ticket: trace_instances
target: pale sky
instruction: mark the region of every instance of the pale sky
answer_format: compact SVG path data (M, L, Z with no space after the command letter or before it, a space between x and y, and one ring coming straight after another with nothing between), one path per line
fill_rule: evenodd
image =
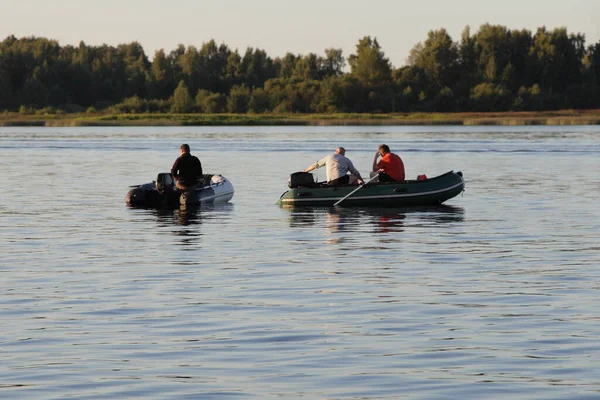
M469 25L473 34L485 23L503 25L510 29L528 29L534 32L539 27L544 26L548 29L565 26L569 33L584 33L587 45L600 41L600 0L424 0L418 1L386 0L120 0L0 0L0 41L12 34L17 37L34 36L55 39L62 45L76 45L82 40L88 45L116 45L138 41L151 60L156 50L163 49L168 53L180 44L199 46L212 39L242 53L249 47L264 49L271 58L284 56L288 52L305 55L312 52L322 56L326 48L341 48L345 58L354 53L359 39L365 36L376 37L384 52L395 68L403 66L411 48L426 39L428 31L446 28L454 41L459 41L462 30Z

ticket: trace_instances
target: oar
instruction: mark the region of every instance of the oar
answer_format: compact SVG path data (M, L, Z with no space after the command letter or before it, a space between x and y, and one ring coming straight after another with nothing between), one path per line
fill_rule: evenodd
M374 179L378 177L380 175L378 174L377 174L364 183L344 197L335 203L334 202L334 206L336 206L340 204L343 201L359 190Z

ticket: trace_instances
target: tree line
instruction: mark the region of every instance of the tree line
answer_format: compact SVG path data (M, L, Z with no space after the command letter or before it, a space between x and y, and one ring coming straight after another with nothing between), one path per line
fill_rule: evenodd
M180 45L169 53L158 49L151 61L137 42L115 46L89 46L82 42L77 46L60 46L57 41L38 37L17 38L11 35L0 43L0 110L45 113L109 111L120 113L356 113L496 111L528 111L573 108L573 109L600 108L600 42L586 46L584 34L569 33L566 28L527 30L511 30L503 26L484 24L474 34L466 26L459 41L454 41L445 29L430 31L426 40L412 47L405 66L394 68L376 39L368 36L359 40L354 53L345 58L341 49L327 48L323 55L287 53L284 57L271 58L263 49L247 48L243 53L211 40L199 47Z

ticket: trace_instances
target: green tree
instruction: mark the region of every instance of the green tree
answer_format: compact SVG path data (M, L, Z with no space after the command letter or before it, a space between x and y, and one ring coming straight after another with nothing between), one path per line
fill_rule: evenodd
M320 74L319 67L320 61L315 53L311 53L306 56L299 58L296 63L293 72L292 77L298 78L306 80L311 80L318 79Z
M570 84L577 84L581 83L583 67L583 61L585 54L585 40L584 36L580 34L576 35L569 35L566 28L557 28L552 31L551 40L556 49L555 68L555 79L552 86L554 90L560 93L564 93Z
M189 90L187 86L182 79L175 90L171 99L171 112L178 113L186 113L191 111L194 105L194 103Z
M243 85L237 85L232 88L229 94L227 101L227 108L229 112L234 113L242 114L248 112L251 93L249 88Z
M276 77L276 70L272 59L268 56L264 50L248 48L241 60L240 67L240 77L242 78L241 82L249 88L263 87L265 82L269 79Z
M595 109L600 107L600 87L596 84L580 83L582 84L575 84L568 87L566 91L566 95L569 106L578 109Z
M124 61L120 58L116 48L106 45L92 49L92 60L91 64L93 80L92 81L92 90L95 101L103 101L112 104L117 103L123 99L124 80L125 76L124 69Z
M466 26L459 43L454 43L444 28L429 32L425 41L414 46L407 60L408 66L393 70L376 39L367 36L359 40L355 53L348 57L350 72L344 72L345 61L339 49L327 49L324 56L286 54L283 58L271 59L263 50L248 48L242 55L211 39L198 48L179 45L169 53L159 49L150 64L141 45L135 42L113 46L89 46L82 42L77 46L60 46L57 41L33 37L18 38L10 36L0 42L0 109L23 110L27 112L51 113L58 109L74 111L88 108L103 109L113 105L120 110L167 111L172 108L184 111L222 112L229 108L242 112L278 111L283 112L366 112L454 110L553 109L561 107L587 108L600 106L598 96L600 81L600 43L586 47L584 35L570 33L564 28L553 29L539 28L533 36L529 30L510 30L503 26L484 24L475 35ZM188 92L177 86L182 80ZM188 97L195 92L195 102Z
M411 65L417 67L422 68L436 86L436 90L453 85L458 78L459 54L458 46L454 43L445 29L436 31L429 31L427 39L423 45L418 45L414 47L409 58Z
M287 79L281 78L276 78L265 81L264 90L268 100L270 110L279 112L282 107L286 112L288 112L289 108L286 103L286 97L285 88L286 84L291 78Z
M533 82L539 83L542 89L551 91L555 77L555 68L554 64L557 54L556 55L557 49L552 43L552 39L550 33L543 27L538 29L533 39L533 42L529 52L530 59L529 62L529 68L531 80Z
M544 109L544 102L545 94L541 90L539 84L535 84L530 87L521 87L518 91L513 104L512 108L518 111L522 110L531 111L538 111Z
M421 93L423 94L422 98L433 97L437 91L434 89L435 85L433 84L423 68L412 66L406 66L393 71L393 81L397 88L400 102L399 102L396 110L413 111L422 109L423 101L419 99Z
M154 58L146 77L149 97L153 99L163 99L168 98L172 94L174 89L173 72L169 61L164 51L162 49L155 52Z
M313 101L312 107L316 112L323 113L334 113L339 112L344 109L344 96L342 84L342 78L335 76L330 76L321 81L320 89Z
M263 113L269 111L269 100L268 96L266 92L263 88L258 88L253 90L250 98L248 107L250 112L255 113Z
M149 67L149 63L142 46L137 42L133 42L129 44L119 45L117 48L117 55L123 64L123 90L122 97L130 97L137 96L146 97L147 93L146 86L146 75Z
M304 113L312 111L312 105L318 92L318 85L314 81L297 78L283 79L272 79L266 82L265 87L265 93L268 97L268 101L272 106L273 113L291 113L302 112Z
M228 90L232 87L242 82L243 76L241 61L241 57L236 50L230 54L227 61L227 65L225 71L225 80L227 84Z
M503 86L490 83L481 83L473 88L470 100L472 106L475 111L505 111L509 109L513 102L511 93Z
M291 78L294 73L297 61L299 57L289 52L281 59L276 59L276 63L278 66L278 70L277 77L282 78Z
M390 85L385 85L375 85L371 87L367 94L367 103L365 111L376 113L388 113L397 111L395 102L396 98L396 94Z
M372 39L369 35L358 41L356 48L356 54L349 55L348 62L351 68L351 75L364 85L369 86L385 83L391 81L391 66L389 61L382 50L376 38Z
M589 70L591 79L597 84L600 84L600 40L598 43L589 46L586 54L587 64L587 69Z
M183 44L179 44L174 50L170 51L167 57L168 63L170 67L173 81L175 83L179 82L185 78L181 65L180 60L184 56L186 52L186 48Z
M13 97L13 92L11 80L9 75L0 65L0 110L5 109L12 108L14 104L11 100Z
M198 89L203 88L204 78L202 69L201 58L198 49L194 46L188 46L184 54L179 57L178 63L181 68L182 75L181 79L184 80L187 86L192 93L195 93Z
M511 83L507 86L513 93L520 87L524 85L530 85L533 83L528 80L527 73L528 54L533 40L531 31L524 29L510 31L509 46L509 59L508 63L514 72ZM504 69L502 78L506 80L506 76L504 73L508 65Z
M500 77L500 83L512 91L517 85L518 84L515 69L512 64L513 63L509 63L505 68L502 73Z
M344 58L342 49L329 48L325 50L325 57L320 60L321 64L320 69L322 72L323 77L338 76L343 75L343 70L346 63Z
M458 77L456 81L452 86L455 99L455 106L457 111L465 111L469 109L468 102L471 88L481 81L478 69L478 60L476 42L476 36L471 34L470 26L466 26L463 30L460 43L458 45L458 64L457 71Z
M456 107L456 102L455 95L452 89L448 87L443 87L437 94L433 100L431 105L432 111L442 112L446 112L455 111Z
M196 107L200 112L207 113L223 113L226 109L227 97L220 93L215 93L204 89L199 89L195 98Z
M315 80L301 80L288 88L295 99L293 112L306 113L314 112L313 105L317 98L320 87L319 81Z
M117 104L113 107L115 112L122 113L142 113L148 111L148 102L144 99L139 98L137 95L133 97L127 98L121 103Z
M81 40L77 48L69 49L65 49L64 56L69 64L68 71L69 77L61 80L61 86L68 92L68 96L73 103L77 104L86 105L95 104L97 101L97 96L94 90L94 77L92 68L92 64L95 54L94 49L89 47Z
M340 112L367 112L369 108L368 101L368 91L362 83L352 74L348 74L343 76L340 82L340 88L342 92L342 102Z
M478 60L479 68L486 81L495 83L499 81L500 75L508 63L510 58L511 49L510 36L510 31L504 26L497 25L483 24L476 35L476 48L478 55Z
M476 71L477 65L477 60L476 37L470 34L470 26L466 26L463 31L461 35L461 41L457 49L458 53L458 62L461 68L461 73L465 73L472 74Z
M226 92L229 88L226 76L228 61L231 54L231 51L226 44L217 45L214 40L211 40L203 44L199 52L200 57L201 69L203 77L201 87L213 92Z

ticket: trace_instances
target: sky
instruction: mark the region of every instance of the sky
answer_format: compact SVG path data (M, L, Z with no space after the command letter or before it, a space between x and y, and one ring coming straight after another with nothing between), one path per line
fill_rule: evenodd
M249 47L262 49L272 58L284 56L287 52L304 55L314 53L322 56L328 48L342 49L345 58L354 53L359 39L367 35L377 39L385 55L396 68L403 66L413 46L426 40L428 31L445 28L454 41L459 41L463 30L468 24L473 34L485 23L504 26L510 29L528 29L534 32L539 27L550 29L566 27L569 33L585 33L587 45L600 42L600 0L418 0L414 1L394 0L114 0L85 1L81 0L0 0L0 41L12 34L18 38L32 36L57 40L62 45L76 45L81 41L93 46L106 44L115 46L136 41L140 43L151 60L156 50L162 49L168 53L180 44L199 47L212 39L242 53Z

